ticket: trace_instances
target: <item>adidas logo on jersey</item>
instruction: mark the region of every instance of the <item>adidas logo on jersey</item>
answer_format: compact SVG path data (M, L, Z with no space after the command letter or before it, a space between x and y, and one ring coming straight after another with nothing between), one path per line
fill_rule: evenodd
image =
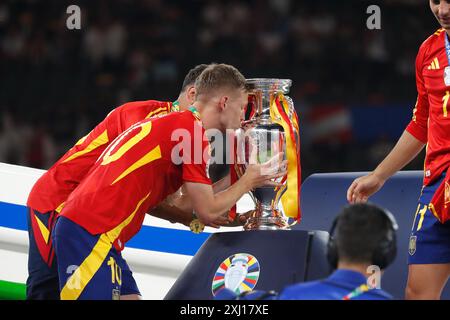
M432 62L428 67L428 70L435 70L440 69L440 67L438 59L435 57Z

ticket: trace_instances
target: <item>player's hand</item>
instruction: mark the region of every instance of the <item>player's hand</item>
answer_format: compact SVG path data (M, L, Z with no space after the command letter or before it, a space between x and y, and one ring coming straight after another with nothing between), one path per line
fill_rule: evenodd
M244 226L247 221L250 217L254 210L251 210L244 213L238 213L233 221L231 221L229 226L233 226L235 227L240 226Z
M208 226L215 228L219 228L223 226L228 226L230 225L230 221L228 218L228 212L226 212L218 218L212 222L208 224L205 225Z
M229 217L228 212L225 213L213 222L206 225L214 228L227 227L235 227L244 226L247 221L247 220L254 211L255 210L251 210L244 213L238 213L235 218L234 220Z
M355 179L348 189L347 192L347 199L350 204L356 203L363 203L367 202L368 198L381 189L385 182L385 180L373 173L368 174L368 175Z
M245 173L242 178L246 179L249 184L250 189L253 189L257 187L269 185L270 186L278 186L281 184L272 180L285 176L287 172L287 161L283 159L284 152L280 152L264 163L258 164L256 160L255 155L250 155L250 162L247 168Z

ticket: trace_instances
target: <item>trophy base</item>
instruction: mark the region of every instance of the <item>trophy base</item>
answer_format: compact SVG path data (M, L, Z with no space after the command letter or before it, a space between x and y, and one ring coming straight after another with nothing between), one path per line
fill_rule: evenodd
M290 230L290 227L285 218L275 209L270 216L263 217L258 215L258 210L254 210L244 226L244 230Z

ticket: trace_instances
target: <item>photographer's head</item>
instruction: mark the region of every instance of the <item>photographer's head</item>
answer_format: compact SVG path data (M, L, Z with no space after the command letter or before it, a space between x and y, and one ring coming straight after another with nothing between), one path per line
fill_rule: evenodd
M397 250L396 245L396 231L398 227L394 217L390 212L372 204L356 204L345 207L335 220L330 231L330 239L328 245L328 260L333 268L339 268L350 265L358 265L362 267L371 265L375 265L384 270L395 258Z

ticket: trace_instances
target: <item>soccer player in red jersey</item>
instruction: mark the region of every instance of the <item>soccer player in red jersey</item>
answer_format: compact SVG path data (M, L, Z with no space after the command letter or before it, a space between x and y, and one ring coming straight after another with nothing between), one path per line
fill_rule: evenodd
M423 186L414 220L410 239L408 280L405 294L407 299L439 299L442 291L450 275L450 222L443 219L443 211L433 206L433 202L445 202L444 186L448 185L450 177L448 170L450 163L450 117L449 112L450 84L450 46L449 42L450 28L450 1L429 0L430 7L442 28L438 30L422 43L416 58L416 81L418 96L411 121L393 149L374 171L368 175L355 179L347 191L347 198L349 202L364 202L382 187L387 179L406 165L427 145L424 172Z
M214 221L235 204L243 194L258 186L276 184L270 180L281 176L287 172L280 153L264 164L250 164L245 174L235 183L225 190L215 194L208 176L208 165L210 150L206 130L224 130L239 128L248 99L244 76L232 66L223 64L212 64L202 72L195 84L196 100L188 110L141 121L123 133L104 151L86 177L70 195L56 222L52 236L56 254L62 299L102 299L139 298L139 292L130 270L120 253L126 244L141 228L145 213L183 185L199 218L206 223Z
M37 181L30 192L27 204L29 209L28 216L29 242L29 259L28 263L29 275L27 282L27 299L59 299L59 289L58 278L51 237L51 232L56 218L70 193L77 187L98 158L116 137L137 122L147 118L164 115L172 111L186 110L194 101L195 91L194 84L196 79L207 66L203 64L195 67L189 71L185 78L177 102L163 102L154 100L130 102L115 109L85 137L81 139ZM163 205L152 212L156 216L178 222L186 223L192 217L192 213L186 218L180 210L170 209L167 205Z

